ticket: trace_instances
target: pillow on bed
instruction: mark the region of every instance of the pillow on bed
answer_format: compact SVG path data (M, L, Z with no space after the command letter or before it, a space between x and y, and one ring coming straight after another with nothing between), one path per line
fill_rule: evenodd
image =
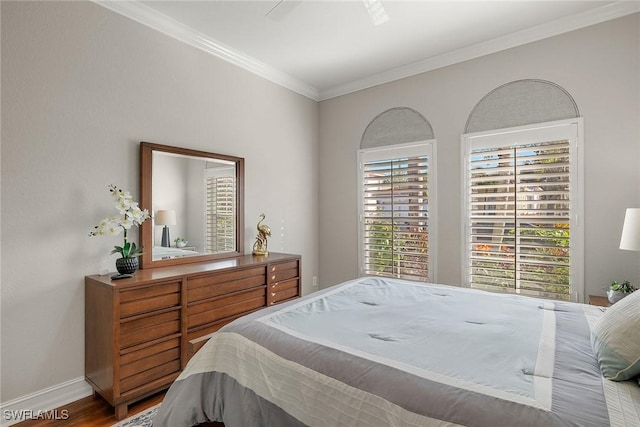
M640 291L637 291L612 305L595 324L591 333L591 343L602 373L605 378L615 381L622 381L630 379L640 374Z

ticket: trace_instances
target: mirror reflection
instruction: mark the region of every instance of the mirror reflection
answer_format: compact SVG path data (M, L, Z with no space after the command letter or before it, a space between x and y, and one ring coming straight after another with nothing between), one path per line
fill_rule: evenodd
M152 212L152 221L141 229L142 242L145 248L142 261L145 268L211 259L228 258L242 254L241 240L243 159L229 156L149 143L141 143L142 188L141 204Z
M179 154L156 151L153 153L152 176L153 187L152 196L154 217L153 260L157 260L208 254L218 254L236 251L235 218L237 214L236 197L235 162L196 157Z

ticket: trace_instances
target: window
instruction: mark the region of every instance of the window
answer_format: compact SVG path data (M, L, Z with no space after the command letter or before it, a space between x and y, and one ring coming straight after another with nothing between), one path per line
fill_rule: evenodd
M205 176L206 199L205 203L206 209L205 223L206 235L206 248L208 253L217 253L235 251L236 247L235 219L236 211L236 201L235 194L236 180L235 176L228 174L230 170L218 169L207 169Z
M435 141L431 141L360 150L358 154L360 204L359 262L361 275L375 275L425 281L435 281L434 267L435 239Z
M578 119L500 131L486 132L464 136L465 167L466 245L464 264L465 272L464 282L474 288L548 298L577 301L583 290L582 277L583 242L581 221L582 207L581 162L579 158L582 121Z

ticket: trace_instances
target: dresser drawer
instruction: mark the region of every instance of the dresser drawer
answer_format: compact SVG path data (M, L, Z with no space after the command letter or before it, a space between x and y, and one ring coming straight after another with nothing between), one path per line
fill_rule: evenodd
M278 272L284 270L294 269L298 269L299 265L298 260L294 260L292 261L284 262L280 263L272 264L269 265L269 272L271 273Z
M204 276L189 278L187 283L188 293L188 301L189 303L208 298L253 288L265 285L265 267L258 267L227 273L215 274Z
M295 279L291 279L273 283L270 284L269 287L270 292L278 292L286 290L293 288L297 288L299 285L299 279L297 278L293 278Z
M172 282L170 283L149 286L122 291L120 294L120 317L123 318L157 310L159 309L179 306L180 302L180 282Z
M265 296L266 290L264 286L259 288L219 298L212 299L192 305L187 308L187 324L189 329L209 323L218 321L228 317L247 312L257 308L265 306Z
M159 365L147 370L122 379L120 382L122 395L138 387L148 386L152 385L154 381L180 371L180 360L176 359ZM169 378L166 383L170 383L173 379Z
M284 290L276 292L272 292L270 296L270 303L271 305L279 303L293 298L298 296L298 286Z
M293 268L282 269L278 269L272 272L270 270L268 279L270 284L271 283L285 280L295 278L299 276L299 269L296 262Z
M195 345L202 337L210 334L217 331L227 324L245 315L259 310L265 306L260 306L258 308L232 316L207 324L190 329L187 334L187 340L191 346ZM186 349L189 350L189 345Z
M174 347L163 350L159 350L154 354L142 357L129 363L122 363L120 371L121 378L127 378L139 373L158 367L166 363L180 359L180 347ZM137 358L139 355L135 355Z
M170 311L166 311L161 313L135 317L122 321L120 327L120 348L122 349L171 335L180 332L180 311L175 309Z
M180 336L176 336L169 339L165 339L153 344L146 343L126 349L121 351L120 362L122 366L135 362L139 360L165 351L171 349L180 347Z

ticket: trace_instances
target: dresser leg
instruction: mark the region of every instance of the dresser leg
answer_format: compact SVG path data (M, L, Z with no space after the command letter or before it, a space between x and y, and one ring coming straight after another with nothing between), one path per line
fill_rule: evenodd
M115 409L115 417L117 420L121 420L127 417L128 410L128 406L125 402L121 404L117 404L114 409Z

